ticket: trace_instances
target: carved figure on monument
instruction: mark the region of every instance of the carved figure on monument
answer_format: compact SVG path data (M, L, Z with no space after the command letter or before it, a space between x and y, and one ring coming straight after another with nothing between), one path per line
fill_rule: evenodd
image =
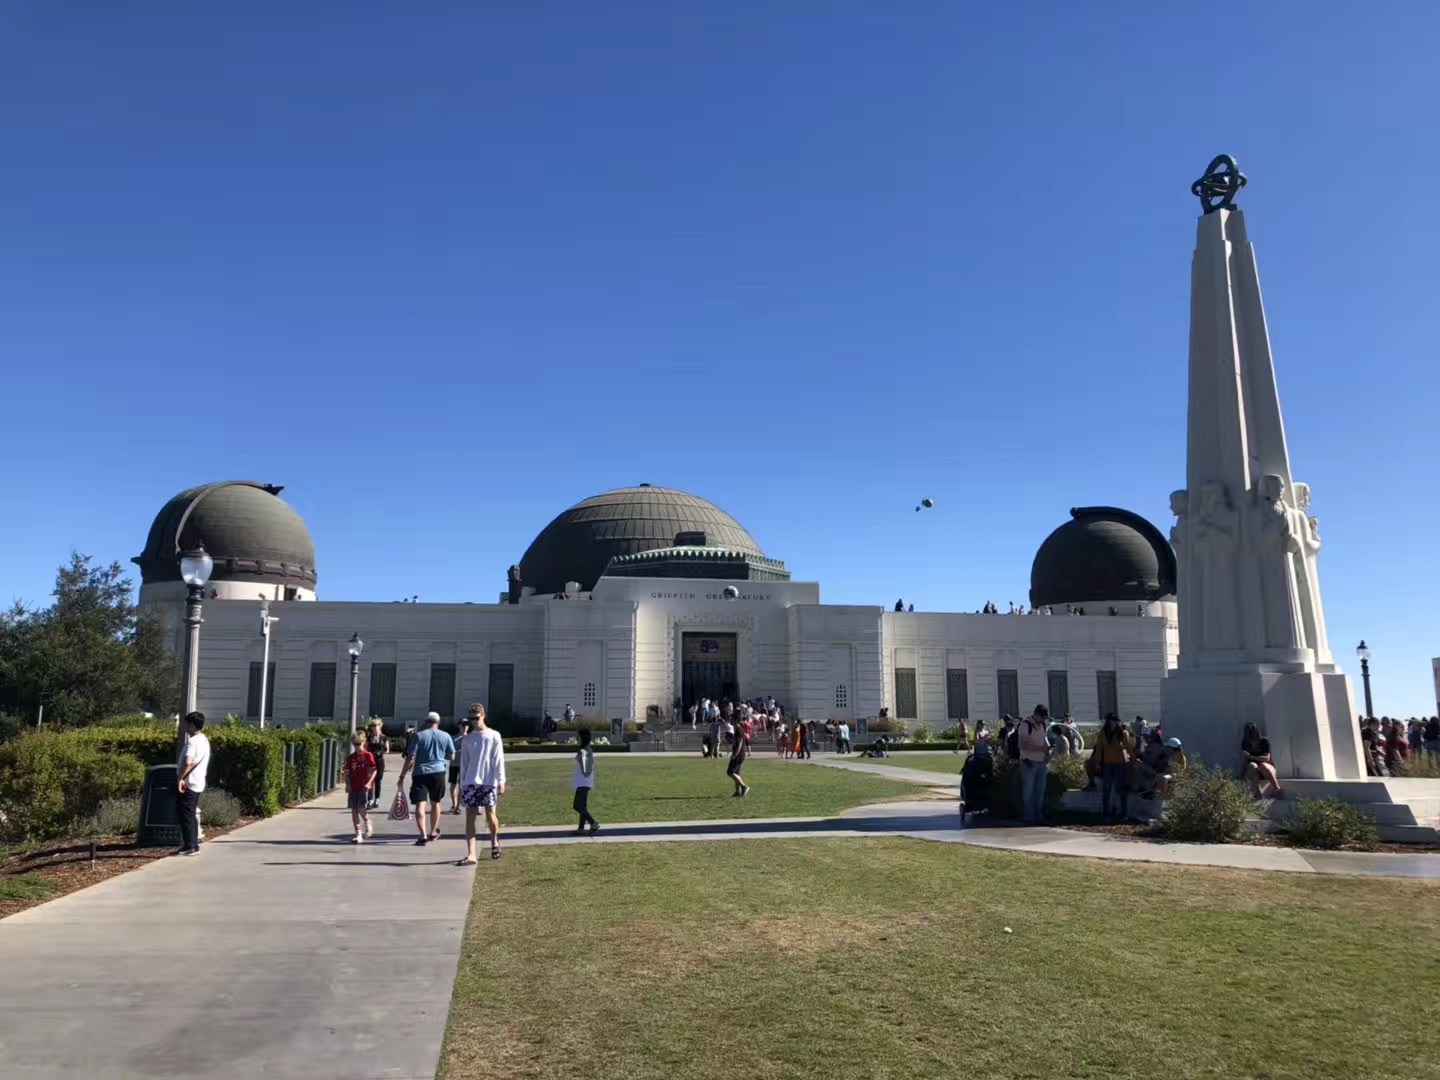
M1207 481L1201 486L1199 507L1192 525L1193 548L1186 561L1189 583L1184 605L1192 609L1188 629L1196 637L1196 651L1235 649L1242 647L1237 611L1237 549L1240 530L1239 515L1232 507L1223 485Z
M1329 648L1318 579L1318 554L1321 544L1318 519L1308 514L1311 502L1310 485L1298 482L1293 484L1295 507L1294 527L1299 543L1299 550L1295 558L1295 568L1306 642L1316 653L1316 660L1322 664L1334 663Z
M1294 650L1306 647L1295 569L1295 556L1300 552L1300 539L1296 532L1292 508L1286 501L1286 486L1282 476L1267 473L1262 479L1247 517L1247 539L1258 573L1264 632L1264 644L1266 648Z

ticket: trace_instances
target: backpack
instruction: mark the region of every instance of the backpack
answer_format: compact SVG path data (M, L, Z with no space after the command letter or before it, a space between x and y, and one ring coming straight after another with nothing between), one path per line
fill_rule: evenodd
M1020 753L1018 737L1018 725L1005 737L1005 751L1007 759L1014 761L1020 759Z

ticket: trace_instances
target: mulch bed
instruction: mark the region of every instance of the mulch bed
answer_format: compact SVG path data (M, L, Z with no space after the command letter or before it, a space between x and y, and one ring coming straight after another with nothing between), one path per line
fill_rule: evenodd
M47 842L25 850L8 852L0 861L0 878L24 876L41 881L51 892L43 898L0 898L0 918L141 867L155 860L173 855L175 849L168 847L136 847L133 837L100 837L95 840L95 862L91 864L91 841L64 839ZM243 818L225 829L207 825L204 832L207 841L256 820Z

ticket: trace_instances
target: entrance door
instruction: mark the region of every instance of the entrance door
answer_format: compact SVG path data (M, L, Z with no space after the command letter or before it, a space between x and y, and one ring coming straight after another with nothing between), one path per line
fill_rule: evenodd
M739 696L736 659L737 651L737 637L734 633L720 634L683 633L681 646L682 698L686 708L706 697L716 702L724 699L737 700Z
M486 705L487 719L498 727L500 723L511 721L513 714L514 665L506 663L491 663L489 669L488 692Z

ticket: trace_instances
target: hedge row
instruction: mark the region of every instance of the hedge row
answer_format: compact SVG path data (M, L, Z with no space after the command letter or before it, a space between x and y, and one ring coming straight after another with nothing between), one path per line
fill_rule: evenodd
M64 734L49 732L29 732L0 747L0 812L5 838L24 841L44 839L61 834L72 822L92 816L105 799L136 793L142 785L146 766L137 756L121 753L107 753Z
M176 756L175 732L167 725L117 727L97 726L66 732L29 732L0 746L0 831L10 841L35 841L61 835L71 824L94 814L99 804L107 799L139 794L148 766L174 764ZM323 735L308 729L270 729L263 731L239 726L217 725L206 730L213 751L207 778L209 786L232 794L249 813L269 816L285 805L315 797L318 788L323 744ZM285 764L285 745L294 745L294 766Z

